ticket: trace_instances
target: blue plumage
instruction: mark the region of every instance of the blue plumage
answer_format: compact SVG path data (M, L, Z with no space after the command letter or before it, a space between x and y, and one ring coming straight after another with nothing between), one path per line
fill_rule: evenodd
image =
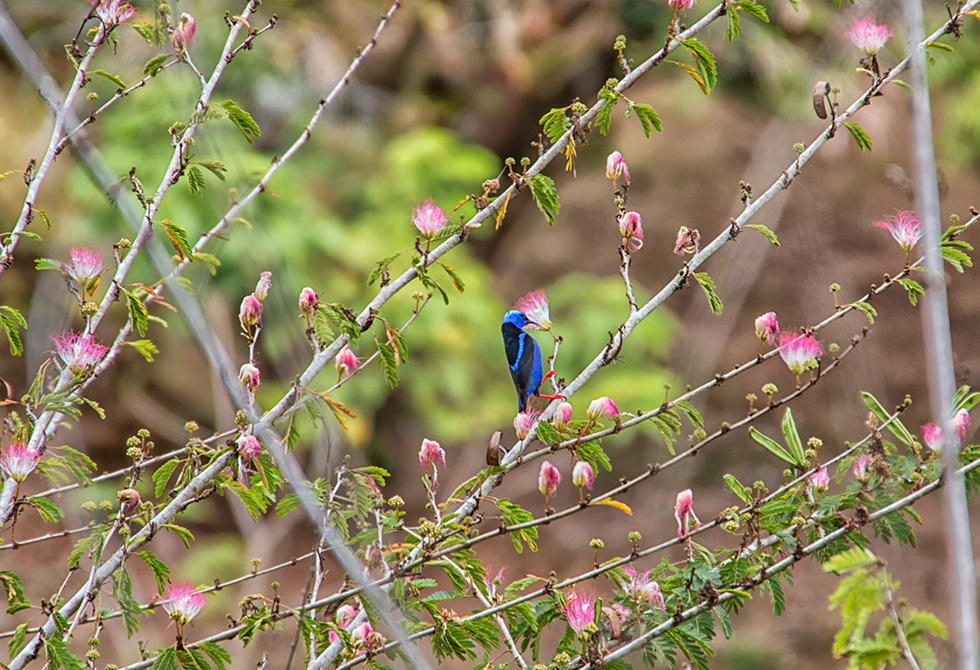
M510 372L518 395L520 413L526 411L528 400L531 395L547 398L552 398L561 396L542 396L539 391L544 378L540 348L532 336L523 329L529 322L525 314L515 310L510 310L504 316L501 329Z

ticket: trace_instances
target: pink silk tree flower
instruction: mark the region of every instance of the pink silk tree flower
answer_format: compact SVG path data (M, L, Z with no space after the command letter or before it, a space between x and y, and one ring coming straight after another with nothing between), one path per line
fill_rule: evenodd
M243 298L240 308L240 323L244 331L248 331L261 322L262 313L263 309L262 304L252 293Z
M970 416L966 409L962 408L953 416L953 422L961 441L965 440L967 431L971 423Z
M204 596L193 588L189 580L179 584L171 584L167 586L164 595L165 599L160 603L176 625L179 637L183 636L183 627L190 622L198 615L205 605Z
M694 528L700 527L700 522L693 509L693 493L691 489L686 489L677 494L675 505L675 518L678 524L678 538L683 539L689 532L693 521Z
M515 310L524 314L528 323L525 327L532 330L539 329L546 331L550 330L552 325L550 318L549 307L546 295L543 291L534 291L519 299L514 307Z
M66 263L63 267L68 276L77 282L85 293L92 295L99 285L101 276L104 269L104 263L101 253L89 249L85 247L73 247L70 251L71 263Z
M853 464L853 473L856 479L863 482L866 481L868 468L871 460L871 456L867 454L862 454Z
M75 376L79 377L89 374L96 365L98 365L109 351L109 347L102 345L93 335L83 335L70 331L60 336L53 336L52 339L55 344L58 355Z
M595 620L596 598L593 594L588 594L572 592L566 596L567 605L563 608L563 612L570 627L578 634L582 634L589 625L593 624Z
M642 248L643 244L643 232L641 216L636 211L631 211L623 214L619 219L619 230L629 251L634 252Z
M338 608L334 621L339 628L346 630L350 624L357 616L359 611L350 605L346 604ZM328 639L331 644L339 640L339 635L331 629L328 634Z
M245 363L240 369L239 378L244 387L248 390L250 394L253 394L260 384L260 371L256 366L250 363Z
M664 600L658 583L649 577L651 570L640 573L631 566L627 566L624 570L628 580L621 583L623 590L629 595L636 598L639 602L649 604L666 612Z
M807 369L814 370L817 366L817 362L824 352L818 340L813 335L800 335L790 330L781 334L779 338L780 355L789 369L796 377L798 390L800 386L800 375Z
M260 274L260 278L253 293L255 297L259 302L263 302L267 296L272 284L272 273L269 271L265 271Z
M302 313L309 318L316 311L318 304L318 297L315 291L309 287L305 287L300 294L298 303Z
M606 175L615 185L619 177L623 177L625 186L628 186L630 182L630 176L627 164L622 154L618 151L614 151L607 157L606 166Z
M110 31L116 26L120 25L136 14L136 10L127 0L88 0L94 6L96 15L104 22L106 31Z
M943 444L943 432L941 427L934 423L928 423L922 427L924 441L929 448L937 452L942 450Z
M669 7L675 11L688 10L692 8L696 4L696 0L668 0Z
M909 254L924 234L922 223L915 217L914 212L907 210L896 210L896 214L874 224L876 226L888 230L894 239L905 252L906 256L906 268L909 263Z
M885 24L878 25L873 17L857 18L852 24L845 36L851 39L855 46L865 53L867 57L872 57L880 51L894 34Z
M0 452L0 468L6 477L12 478L19 483L23 482L34 470L40 457L39 453L31 451L28 446L21 441L14 441Z
M448 222L447 218L442 209L435 205L433 199L430 198L413 210L412 221L415 226L425 239L432 240L446 226Z
M238 438L237 443L240 456L247 461L252 461L260 455L262 449L261 444L257 438L253 435L244 435Z
M692 254L696 254L699 248L700 240L700 234L698 230L694 229L690 229L685 226L681 226L678 232L673 253L677 255Z
M434 492L438 485L438 466L440 462L445 469L446 466L445 453L440 444L436 441L428 439L423 439L422 445L419 454L419 458L420 464L424 470L428 471L430 464L432 467L431 487Z

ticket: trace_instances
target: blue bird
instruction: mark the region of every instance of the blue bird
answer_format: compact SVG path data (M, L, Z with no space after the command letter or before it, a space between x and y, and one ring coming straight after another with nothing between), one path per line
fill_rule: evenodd
M539 394L540 386L546 377L556 373L549 371L547 375L543 374L542 361L540 349L534 338L522 328L531 322L524 313L512 309L504 315L501 330L511 375L518 395L520 413L526 411L528 400L531 395L547 399L564 397L559 395L551 396Z

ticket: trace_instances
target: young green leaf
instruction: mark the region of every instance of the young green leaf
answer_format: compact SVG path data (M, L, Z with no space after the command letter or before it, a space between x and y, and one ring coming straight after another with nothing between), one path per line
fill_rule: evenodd
M169 218L162 221L156 222L164 228L171 242L181 259L188 258L193 258L193 250L190 244L188 235L185 229L174 223Z
M918 295L924 295L924 288L917 282L909 278L903 278L898 281L906 288L910 302L913 306L917 306Z
M0 307L0 324L8 341L11 355L19 356L23 353L24 349L19 330L27 328L27 323L24 317L17 309L5 305Z
M792 415L791 409L787 407L781 425L786 441L791 453L798 464L805 464L807 460L804 454L803 446Z
M148 313L146 308L138 297L128 290L124 288L122 289L126 296L130 314L133 325L141 337L145 336L148 327L148 323L147 319Z
M805 467L805 464L800 464L779 444L753 427L749 427L749 434L752 439L765 448L771 453L790 465L794 466Z
M158 54L149 60L145 65L142 72L144 76L156 77L156 76L166 63L169 58L170 58L171 54Z
M704 80L707 90L714 88L717 83L717 69L714 56L705 45L692 38L681 42L681 43L691 54L695 59L697 70Z
M739 499L743 504L747 506L752 504L752 499L751 490L743 485L731 474L725 474L723 478L728 487Z
M707 273L694 273L694 276L703 290L708 299L711 310L713 314L718 315L722 314L723 304L720 298L715 291L715 284Z
M870 324L874 324L874 320L877 315L877 311L873 306L866 302L856 302L849 305L862 313L868 320Z
M868 133L856 122L846 122L842 124L849 130L861 152L867 151L871 152L873 148L873 143Z
M553 108L540 119L544 134L553 145L571 126L571 122L566 113L566 108Z
M662 121L653 108L649 105L630 102L627 108L627 117L634 113L640 121L642 126L645 137L649 139L653 130L662 133L663 127Z
M538 207L543 214L550 225L554 226L560 207L557 192L553 180L548 176L541 174L536 174L527 179L532 195Z
M915 440L912 435L902 423L899 419L896 418L888 424L887 428L895 437L908 447L912 447ZM873 395L867 392L861 392L862 399L867 408L883 423L889 419L890 415Z
M259 127L250 114L244 110L235 102L230 99L220 104L228 112L228 118L239 128L249 145L254 143L253 136L257 138L261 137L261 132Z
M780 245L776 234L763 224L745 224L741 227L754 229L761 234L771 243L778 248Z
M89 73L99 75L107 79L117 85L121 89L125 89L126 86L122 80L116 75L110 73L106 71L99 69L94 70L89 70Z
M191 193L203 197L203 194L207 187L202 170L198 166L192 165L187 169L188 185Z

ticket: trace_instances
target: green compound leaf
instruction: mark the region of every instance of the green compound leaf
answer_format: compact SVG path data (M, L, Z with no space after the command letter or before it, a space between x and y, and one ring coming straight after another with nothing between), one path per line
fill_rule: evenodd
M641 123L645 137L649 139L653 130L662 133L663 127L662 121L653 108L649 105L630 102L628 106L626 114L627 118L634 112Z
M220 104L228 112L228 118L239 128L249 145L254 143L253 136L257 138L261 137L261 132L259 127L250 114L244 110L235 102L230 99Z
M170 54L160 54L150 59L145 65L142 72L144 76L156 77L156 76L166 63L170 56Z
M896 418L888 424L887 428L895 437L908 447L912 447L915 441L912 435L900 420ZM890 413L886 411L879 401L871 394L867 392L861 392L862 399L867 408L883 423L890 418Z
M680 42L691 54L694 58L696 63L696 67L704 82L706 89L705 93L716 86L717 82L717 70L714 55L702 44L693 38Z
M17 309L7 306L0 306L0 325L8 341L11 355L19 356L23 353L24 349L20 334L20 329L27 329L27 323L24 317Z
M550 226L554 226L560 207L557 192L553 180L545 175L541 174L536 174L527 179L532 195L538 207L544 215Z
M122 289L126 296L129 310L133 325L141 337L145 336L148 326L148 313L146 308L138 297L128 290L124 288Z
M99 69L95 70L89 70L89 73L99 75L107 79L117 85L121 89L125 89L126 86L122 80L118 76L103 70Z
M868 133L856 122L845 122L843 124L849 131L853 137L858 147L861 152L867 151L871 152L873 148L873 143Z
M550 141L553 145L571 126L571 121L566 115L566 108L553 108L540 119L544 134Z
M917 282L909 278L904 278L899 280L899 283L903 285L907 290L909 299L912 305L916 307L919 294L920 295L924 295L924 288Z

